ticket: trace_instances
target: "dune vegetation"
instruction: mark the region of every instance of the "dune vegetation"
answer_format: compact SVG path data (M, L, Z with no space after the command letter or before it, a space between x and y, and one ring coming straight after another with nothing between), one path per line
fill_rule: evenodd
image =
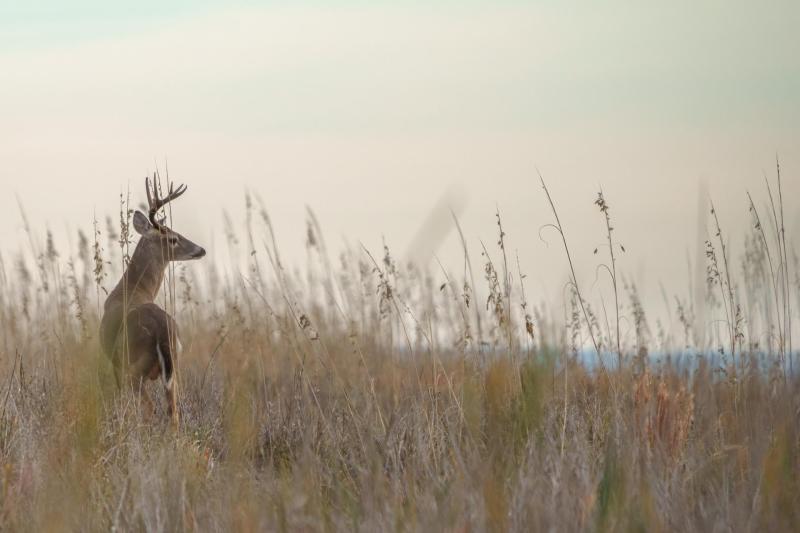
M159 381L147 384L157 412L145 412L137 395L117 389L109 361L100 351L97 332L105 294L115 285L136 242L129 228L132 202L122 197L118 216L87 222L71 250L57 249L52 235L38 235L24 220L30 243L22 250L0 250L0 530L159 531L779 531L800 529L800 390L791 330L800 304L800 267L785 234L780 182L772 179L768 211L751 204L751 233L731 236L716 224L706 245L707 285L694 293L670 297L675 328L667 331L650 323L635 286L619 272L611 200L600 193L590 211L608 238L596 259L614 300L594 301L575 280L567 235L561 228L555 201L549 231L561 248L569 280L564 313L528 300L522 272L503 232L501 212L486 223L496 225L497 241L485 247L464 235L464 268L458 272L397 262L390 248L329 250L314 214L308 211L307 262L298 266L284 264L267 213L253 196L245 198L242 227L226 227L232 260L170 266L160 302L179 322L184 349L177 363L181 420L177 431L169 424ZM730 238L744 244L741 258L728 254ZM619 332L621 319L635 326ZM696 320L701 303L707 318Z

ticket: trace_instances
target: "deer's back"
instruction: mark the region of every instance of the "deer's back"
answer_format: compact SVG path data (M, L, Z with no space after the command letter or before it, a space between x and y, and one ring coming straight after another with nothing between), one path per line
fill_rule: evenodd
M116 366L122 363L122 355L127 352L131 367L145 374L162 364L169 367L163 369L165 373L171 374L172 358L172 348L178 345L177 326L173 318L156 304L151 302L132 306L126 310L123 306L114 307L107 309L101 322L101 343L104 351ZM159 357L167 360L160 362Z

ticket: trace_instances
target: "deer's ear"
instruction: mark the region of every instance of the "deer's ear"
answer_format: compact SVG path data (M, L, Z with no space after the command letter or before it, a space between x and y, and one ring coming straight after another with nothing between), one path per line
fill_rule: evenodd
M137 210L134 214L133 219L133 224L135 231L141 235L143 235L152 229L152 226L147 217L141 212Z

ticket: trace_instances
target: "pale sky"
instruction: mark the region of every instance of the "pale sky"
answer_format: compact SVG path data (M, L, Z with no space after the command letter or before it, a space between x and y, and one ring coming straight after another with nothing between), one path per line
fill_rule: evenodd
M22 199L35 230L51 227L59 240L73 237L77 227L90 228L93 212L115 214L119 192L129 185L141 201L144 176L168 160L171 178L189 184L189 192L174 206L175 228L202 244L219 243L223 208L241 222L245 187L262 195L275 223L284 258L302 262L305 204L315 209L333 249L345 238L379 251L382 236L402 256L445 191L464 204L462 223L477 263L480 241L495 243L494 210L499 205L510 241L529 277L528 296L557 301L566 275L564 258L552 234L549 247L539 240L538 227L552 220L536 174L537 166L549 182L586 283L593 282L596 260L591 251L603 240L602 219L592 203L602 185L616 220L617 236L628 248L619 268L641 282L645 297L660 303L659 282L676 291L687 286L686 257L697 250L697 193L704 182L730 235L740 234L749 224L745 190L764 201L763 174L773 176L776 152L782 161L790 231L800 236L800 53L800 3L791 1L594 2L183 2L170 4L149 0L123 5L84 0L0 3L0 250L8 256L21 245L21 221L15 195ZM459 245L452 232L436 253L456 269Z

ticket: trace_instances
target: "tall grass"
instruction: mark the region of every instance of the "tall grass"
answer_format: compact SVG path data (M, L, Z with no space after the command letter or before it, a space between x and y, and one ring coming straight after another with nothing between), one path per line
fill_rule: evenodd
M89 220L75 250L57 250L51 237L42 245L25 220L30 243L25 250L0 254L0 530L400 531L675 530L698 531L796 530L800 525L800 387L791 365L791 296L800 297L796 268L790 270L780 197L773 205L772 231L765 228L751 199L754 222L738 275L718 221L708 245L706 305L714 311L708 331L696 331L692 298L675 294L674 314L681 334L652 329L634 285L621 276L606 196L597 198L610 253L607 268L614 295L613 310L580 292L556 201L548 195L571 273L566 318L527 300L522 269L513 265L499 210L497 246L471 246L459 227L465 264L460 274L398 262L389 250L345 249L332 258L319 223L309 210L306 266L292 270L282 261L272 223L257 197L246 195L244 228L227 223L230 262L177 266L169 275L162 302L179 322L185 350L178 362L182 426L171 430L162 400L154 417L143 412L138 396L117 392L109 363L99 351L96 333L104 294L118 280L129 253L129 197L120 198L120 227ZM591 366L589 352L615 357L616 365ZM478 288L472 268L475 260L482 262L485 283ZM633 325L628 335L619 335L622 319Z

